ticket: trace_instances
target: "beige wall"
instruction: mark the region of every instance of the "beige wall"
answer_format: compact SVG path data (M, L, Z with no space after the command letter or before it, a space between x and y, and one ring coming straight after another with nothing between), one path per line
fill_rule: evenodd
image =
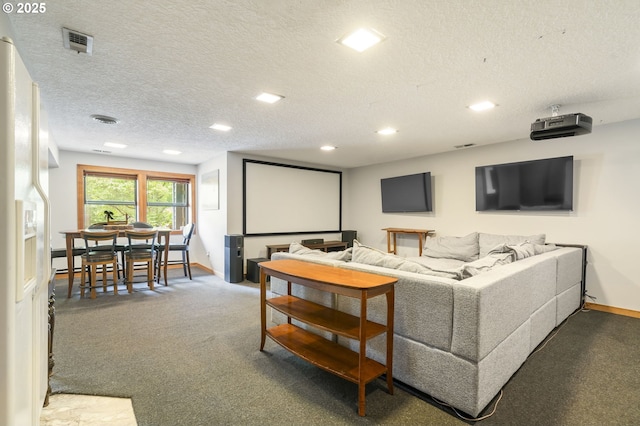
M77 229L77 193L76 182L77 164L83 164L110 167L192 174L197 175L197 167L192 165L159 162L97 154L72 152L60 150L59 155L59 167L50 169L49 176L51 211L51 221L52 247L65 247L64 237L59 232L64 230ZM197 229L190 248L191 262L208 265L208 261ZM54 267L66 268L64 259L54 259ZM173 235L171 241L182 242L181 236Z
M509 234L523 234L546 233L549 242L585 244L589 246L587 277L587 293L597 298L591 302L615 307L640 311L640 278L634 267L639 260L637 219L640 212L640 147L637 137L640 133L640 119L616 124L596 126L592 134L576 137L534 142L527 139L462 150L408 160L349 170L349 192L351 196L346 200L348 213L346 227L356 229L361 242L386 250L386 234L381 228L400 227L435 229L439 235L451 235L462 236L474 231ZM476 166L560 156L574 155L574 211L569 213L549 212L529 212L479 213L475 211L474 170ZM431 171L434 188L434 212L421 214L381 214L380 178L422 172ZM399 239L401 255L417 255L417 243L414 236Z
M587 289L598 304L640 311L640 280L634 272L633 266L639 253L635 245L638 234L635 219L640 211L640 197L636 182L640 181L640 148L635 139L640 132L640 119L616 124L596 126L592 134L578 137L535 142L526 139L348 170L344 171L343 229L356 229L361 242L386 250L386 234L380 229L391 226L435 229L441 235L463 235L475 231L511 234L547 233L547 241L589 245ZM60 229L75 228L75 164L80 163L161 170L198 174L198 184L203 173L216 169L220 170L220 210L198 210L198 241L194 261L212 267L219 276L224 276L224 234L242 234L242 158L288 162L283 160L230 153L223 153L198 166L191 166L123 159L98 155L72 153L61 151L60 168L51 170L52 225L54 245L62 245L62 239L56 235ZM479 213L475 211L474 168L480 165L573 155L575 160L574 212L529 212ZM420 172L431 171L434 185L434 212L421 214L381 214L380 178ZM266 256L265 245L300 241L301 235L245 238L244 259ZM417 255L417 243L414 237L399 237L400 255ZM339 240L338 234L307 236Z

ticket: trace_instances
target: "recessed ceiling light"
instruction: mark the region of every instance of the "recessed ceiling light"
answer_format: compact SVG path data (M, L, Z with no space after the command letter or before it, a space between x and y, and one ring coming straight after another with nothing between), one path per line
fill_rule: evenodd
M482 101L484 102L477 103L469 106L469 108L475 111L482 111L494 108L496 105L493 103L489 101Z
M163 153L171 155L178 155L182 153L181 151L166 149L167 150L163 150Z
M383 135L389 135L394 134L398 132L398 130L390 127L388 127L377 131L376 133Z
M329 145L326 145L321 147L321 150L326 151L331 151L336 149L337 147Z
M372 29L361 28L338 39L337 42L353 49L359 52L362 52L385 39L383 35Z
M231 130L231 127L227 125L216 123L215 123L209 128L216 130L223 131L225 132Z
M105 142L104 145L105 146L109 147L114 148L122 149L127 147L127 145L125 144L110 142Z
M255 99L264 102L272 104L277 102L284 98L283 96L268 93L264 92L256 97Z

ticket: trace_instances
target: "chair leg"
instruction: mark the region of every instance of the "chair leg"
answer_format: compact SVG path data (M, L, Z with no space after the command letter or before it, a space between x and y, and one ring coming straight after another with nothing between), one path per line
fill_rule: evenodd
M126 276L127 289L129 293L132 293L132 289L133 271L133 266L134 262L130 259L127 263L126 267L126 271L125 278Z
M97 268L95 265L91 265L90 268L90 298L95 300L96 296L96 292Z
M156 276L156 281L159 285L160 282L161 272L162 261L163 255L161 251L157 251L156 259L154 268L155 270Z
M116 257L116 261L113 264L112 276L114 289L114 295L118 295L118 282L119 274L117 258Z
M68 298L71 298L72 293L73 283L74 280L72 279L69 284L68 289ZM75 277L75 267L74 258L72 258L72 269L71 271L67 271L68 274L74 274L74 279Z
M103 293L106 293L107 291L107 266L108 265L104 264L101 266L102 270L102 281Z
M189 279L192 280L192 276L191 272L190 263L189 253L190 252L186 251L186 266L188 271Z
M81 270L80 288L81 292L81 298L85 297L84 296L85 290L86 269L86 266L83 262ZM69 292L68 297L71 297L71 285L69 288Z
M154 262L153 260L149 260L148 262L147 260L147 279L148 285L151 290L154 290L154 284L155 280L154 275L154 265L153 267Z

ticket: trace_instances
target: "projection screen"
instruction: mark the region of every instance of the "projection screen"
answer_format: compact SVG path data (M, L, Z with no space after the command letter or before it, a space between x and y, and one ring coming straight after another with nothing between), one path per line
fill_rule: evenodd
M249 236L341 232L342 193L342 172L253 160L243 159L243 235Z

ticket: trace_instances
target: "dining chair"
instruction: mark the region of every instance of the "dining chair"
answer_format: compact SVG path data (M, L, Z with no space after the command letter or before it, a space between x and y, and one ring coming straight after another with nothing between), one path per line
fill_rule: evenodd
M132 224L134 229L140 229L153 228L153 225L150 224L145 222L138 221L130 223Z
M117 230L113 232L103 231L82 231L81 236L85 243L85 253L81 255L82 265L80 286L81 292L81 297L84 297L86 285L86 274L89 270L89 286L91 299L96 299L97 275L98 267L101 267L103 292L106 292L107 284L107 276L108 270L107 266L111 265L111 269L114 289L114 294L118 294L117 278L118 270L118 258L116 250L116 241L118 234Z
M138 221L136 221L129 224L132 225L132 226L134 230L143 229L152 229L153 227L154 226L146 222Z
M181 251L181 260L168 260L166 264L181 264L183 268L184 276L188 274L190 281L192 278L189 254L189 246L195 227L195 223L189 223L182 228L183 241L182 244L160 244L158 246L159 255L161 260L163 257L164 250L168 249L170 251ZM157 263L157 275L158 284L160 281L160 262ZM167 281L165 276L165 286Z
M67 268L56 268L56 274L59 274L80 272L80 268L77 268L75 262L75 257L80 256L85 253L85 249L80 247L74 247L72 250L72 260L71 258L72 272L68 271ZM51 265L53 266L54 259L59 258L65 258L66 260L67 254L66 246L65 248L51 248ZM73 282L72 280L68 288L68 298L70 298L72 293Z
M124 274L125 259L124 257L125 245L116 243L116 251L120 256L120 265L121 263L123 270ZM97 222L99 223L94 223L90 225L89 225L88 229L91 230L100 230L105 229L106 222ZM120 277L120 269L119 268L117 272L118 280Z
M128 292L132 294L133 288L133 282L135 263L139 264L144 263L147 270L147 282L150 289L154 290L154 280L155 263L157 256L157 248L156 243L157 235L157 231L153 230L149 231L138 231L126 230L125 234L128 240L125 253L126 269L125 274Z

